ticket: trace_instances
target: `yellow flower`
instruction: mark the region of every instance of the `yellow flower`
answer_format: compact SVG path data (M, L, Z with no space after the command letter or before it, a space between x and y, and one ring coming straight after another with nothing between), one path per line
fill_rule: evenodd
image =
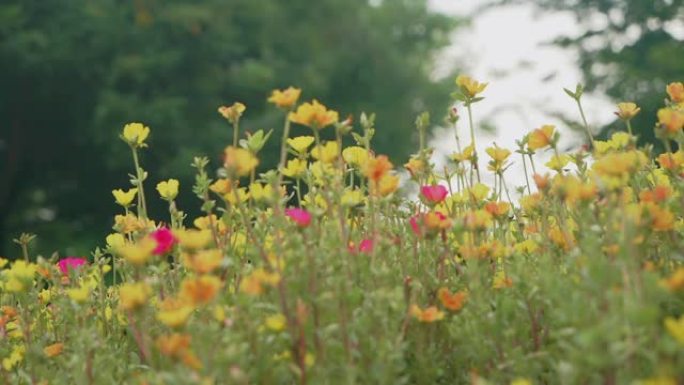
M178 242L184 250L196 250L204 248L208 244L212 241L213 236L211 230L207 229L203 230L186 229L188 230L182 230L174 231L174 235L178 238Z
M321 129L338 121L339 115L336 111L327 109L324 105L320 104L317 100L314 100L310 103L305 103L299 106L296 111L289 114L289 120L295 123L307 126L313 129Z
M124 284L119 287L119 307L124 310L131 311L139 308L147 302L148 297L151 293L151 288L145 283L128 283Z
M196 278L185 278L181 284L180 298L194 305L203 304L212 300L216 295L221 285L221 280L215 276L209 275L203 275Z
M403 165L410 173L413 176L415 176L422 172L425 168L425 163L422 159L415 157L411 157L407 163Z
M245 105L239 102L235 102L232 106L222 106L218 108L218 112L226 119L230 122L234 124L238 122L240 118L246 109Z
M490 147L486 149L486 153L493 159L489 162L488 169L495 172L499 172L503 170L506 161L511 153L508 149L501 148L495 145L494 147Z
M114 249L118 248L122 246L126 243L125 237L121 234L119 233L112 233L114 234L109 234L106 238L106 242L108 247L112 249Z
M170 180L159 182L156 187L156 188L162 198L169 201L175 199L178 194L179 186L179 181L175 179L168 179Z
M528 380L530 379L522 378L517 378L510 383L510 385L533 385L532 381Z
M49 358L55 357L55 356L59 355L63 351L64 345L63 343L59 342L55 343L48 346L43 349L44 354Z
M225 179L219 179L208 187L213 192L222 196L231 193L233 188L233 184L231 180Z
M554 155L545 165L549 168L559 172L561 172L564 167L568 164L571 159L567 154L563 154L559 155Z
M223 259L223 255L220 249L209 249L211 250L206 250L195 253L183 253L183 262L186 267L200 274L204 274L209 273L219 267Z
M681 82L674 82L667 85L666 91L672 101L676 103L684 103L684 84Z
M455 153L451 155L451 157L454 161L459 162L469 161L473 159L474 152L474 148L473 144L471 144L463 149L463 151L459 153Z
M674 153L663 153L658 156L658 162L663 169L667 169L677 171L684 165L684 151L679 150Z
M633 384L638 385L677 385L677 381L674 378L665 376L659 376L637 381Z
M528 135L527 140L527 145L530 150L535 150L543 148L550 145L552 141L554 136L555 126L551 125L545 125L540 128L533 131Z
M422 322L429 323L435 322L443 319L445 315L444 312L440 311L437 307L431 306L423 310L415 304L411 306L410 311L411 315L415 317L418 321Z
M36 264L24 262L22 259L14 262L9 270L5 270L3 275L6 281L4 284L4 289L9 292L20 292L28 290L29 288L33 286L33 279L37 271L38 267Z
M488 195L490 190L488 186L485 185L480 183L477 183L471 187L468 191L468 192L471 197L475 202L479 202L485 199Z
M363 166L369 157L368 151L365 148L357 146L351 146L344 149L342 153L343 158L345 162L355 167L359 168Z
M284 330L286 325L286 318L283 314L279 313L270 316L266 318L265 322L265 326L270 330L278 332Z
M6 371L10 371L22 361L24 357L25 349L26 351L25 345L15 345L12 350L9 356L5 358L3 358L2 362L2 366Z
M463 75L459 75L456 80L456 85L460 87L462 92L469 98L473 98L482 92L487 87L488 83L480 83L468 76Z
M353 207L363 203L365 197L362 191L358 189L345 189L342 195L341 200L341 204L346 207Z
M72 300L78 303L84 303L88 298L90 291L88 285L82 284L77 288L67 289L66 293Z
M384 197L396 191L399 185L400 179L397 175L385 174L377 183L373 183L372 187L374 192L379 195Z
M333 163L337 158L339 151L338 145L336 141L328 141L323 145L314 147L311 151L311 154L314 159L319 160L324 163Z
M140 123L129 123L124 126L123 133L123 139L130 145L134 147L144 147L147 145L144 143L150 132L149 128Z
M135 215L131 213L126 214L128 215L116 215L114 229L122 233L128 233L135 232L149 228L153 228L154 224L152 221L139 218Z
M280 282L280 276L276 273L271 273L261 268L256 268L251 273L244 277L240 284L240 291L247 294L255 296L262 294L264 290L263 285L274 286Z
M239 201L239 203L244 203L249 199L250 195L246 188L239 188L231 193L224 195L223 197L226 201L232 205L237 205Z
M307 161L300 159L293 159L288 161L286 167L282 169L282 174L291 178L301 178L305 174L307 167Z
M155 318L168 327L173 328L178 328L183 326L186 324L187 320L194 310L194 308L184 301L174 298L167 298L159 304L159 309Z
M684 112L679 111L671 108L664 108L659 110L657 114L658 118L658 122L662 127L667 135L672 135L676 134L681 131L684 124Z
M125 192L121 189L117 189L112 191L112 193L115 199L116 203L124 207L130 206L134 199L138 191L138 188L132 188Z
M258 159L248 150L231 146L225 148L224 167L232 174L240 177L249 175L256 167L259 163Z
M136 266L144 265L151 257L153 251L156 247L156 243L153 239L145 238L134 244L125 244L117 248L115 251L128 262Z
M268 99L268 101L274 104L278 107L285 109L289 109L296 104L299 98L302 90L297 88L289 87L284 90L273 90L271 95Z
M671 317L667 317L664 322L664 324L667 330L680 344L684 346L684 315L678 319Z
M305 155L307 152L309 146L314 143L315 139L313 136L300 136L293 138L288 138L287 143L293 150L301 155Z
M625 120L629 120L636 116L640 112L640 108L634 103L630 102L624 102L617 105L618 109L615 113L620 119Z

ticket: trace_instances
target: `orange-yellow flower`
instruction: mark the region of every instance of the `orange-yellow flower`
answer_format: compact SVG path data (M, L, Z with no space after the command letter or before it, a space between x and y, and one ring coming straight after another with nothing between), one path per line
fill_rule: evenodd
M429 323L435 322L443 319L445 315L444 312L440 311L436 306L431 306L423 310L415 304L411 306L410 311L411 315L415 317L418 321L422 322Z
M119 286L119 305L123 310L130 311L137 309L146 303L147 299L151 292L151 288L145 283L127 283Z
M668 289L672 291L677 291L684 290L684 267L680 267L670 276L662 280L662 284Z
M241 177L249 175L257 166L259 164L259 160L248 150L231 146L227 146L224 152L224 166L229 172L236 176Z
M389 174L385 174L377 183L373 183L371 187L374 193L376 193L383 197L388 195L396 191L399 185L400 180L398 176Z
M452 294L447 288L443 287L438 290L438 297L443 306L447 309L451 311L457 311L461 309L464 305L467 298L467 293L463 291L459 291Z
M684 164L684 151L678 151L674 153L663 153L658 156L658 162L662 168L670 170L678 171Z
M225 118L230 122L234 124L239 121L240 118L246 109L245 105L239 102L235 102L232 106L222 106L218 108L218 112Z
M59 355L63 351L64 345L63 343L59 342L55 343L48 346L43 349L44 354L49 358L55 357L55 356Z
M544 148L550 145L552 141L554 136L555 126L551 125L544 125L540 128L536 129L529 134L527 138L527 145L530 150L535 150L539 149Z
M684 103L684 84L681 82L674 82L667 85L666 91L672 101L676 103Z
M194 309L191 305L184 301L176 298L167 298L159 304L159 308L156 316L159 321L168 327L173 328L178 328L184 326Z
M370 158L366 163L364 170L364 174L369 180L377 182L386 174L391 170L393 166L386 155L381 155L376 157Z
M291 112L289 115L289 120L295 123L307 126L313 129L322 129L338 121L339 115L335 110L328 110L325 106L314 99L311 103L304 103L297 108L296 112Z
M296 104L301 94L301 89L292 87L288 87L287 89L283 90L273 90L271 95L268 99L268 101L276 105L277 107L285 109L289 109Z
M219 267L222 261L223 257L221 250L217 249L211 249L195 252L197 253L183 253L183 264L189 269L199 274L204 274L209 273Z
M195 305L209 303L216 295L221 286L221 280L215 276L209 275L203 275L196 278L185 278L181 284L180 297L184 300Z
M658 118L658 122L667 134L673 135L681 131L684 126L684 112L675 109L669 108L664 108L659 110L657 114Z
M615 113L620 119L625 120L629 120L633 118L640 112L640 108L634 103L630 102L624 102L617 105L618 109Z

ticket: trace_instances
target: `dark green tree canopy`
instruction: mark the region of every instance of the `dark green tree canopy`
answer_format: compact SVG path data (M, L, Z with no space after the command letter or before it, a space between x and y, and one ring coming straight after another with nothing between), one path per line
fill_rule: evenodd
M438 85L429 78L436 51L448 43L454 20L428 11L426 0L395 0L370 3L366 0L210 0L199 2L184 0L85 1L4 0L0 6L0 183L0 232L6 253L8 240L25 229L42 234L44 250L85 253L111 225L111 214L116 210L110 190L128 186L127 174L132 169L129 151L117 138L125 122L140 121L151 127L150 149L143 154L144 167L150 171L149 190L161 179L178 176L185 188L180 203L192 210L189 188L192 156L205 154L214 160L230 139L231 129L216 111L219 105L240 101L248 106L242 126L247 130L281 128L283 113L265 104L269 90L293 85L303 88L303 99L316 98L342 114L358 115L362 107L377 113L376 148L400 160L413 149L412 123L417 112L427 110L441 116L448 101L449 81ZM264 163L273 162L276 144L274 140L264 151Z

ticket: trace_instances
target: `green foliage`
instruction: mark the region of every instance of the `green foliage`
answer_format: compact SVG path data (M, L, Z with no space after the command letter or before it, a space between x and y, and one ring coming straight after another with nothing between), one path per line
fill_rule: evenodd
M62 2L7 0L0 3L0 113L2 128L0 139L0 244L9 249L9 238L29 227L41 233L46 243L63 243L63 252L82 254L93 245L94 234L106 231L111 225L107 216L114 203L101 201L112 189L126 185L124 170L130 169L127 148L112 144L113 135L127 122L140 121L153 128L154 150L146 154L146 163L154 165L150 172L162 179L172 174L184 181L190 180L192 156L204 153L214 160L230 139L231 127L215 112L218 106L240 101L248 105L242 126L251 131L281 126L281 119L275 111L263 115L267 90L292 85L303 88L305 100L314 95L344 115L361 113L361 106L377 112L378 129L374 144L380 150L396 157L406 157L414 139L410 122L417 111L428 109L439 117L446 105L447 89L430 80L431 56L447 43L454 20L428 12L425 0L384 1L374 5L364 0L250 0L166 1L138 0L130 2L77 0ZM263 149L262 163L270 166L276 162L277 147L272 143ZM179 198L190 205L190 193ZM163 207L157 206L150 209L158 213Z

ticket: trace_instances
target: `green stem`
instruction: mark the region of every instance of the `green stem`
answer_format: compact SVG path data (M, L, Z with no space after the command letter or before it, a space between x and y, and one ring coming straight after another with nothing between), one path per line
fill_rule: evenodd
M472 164L475 169L478 183L481 182L479 170L477 150L476 145L475 138L473 121L471 104L469 103L465 106L467 106L468 115L470 132L471 139L471 143L473 147L473 155L474 161Z
M237 147L238 143L239 133L239 121L236 119L233 124L233 147Z
M591 144L592 149L595 148L594 144L594 140L588 125L583 109L581 102L581 101L578 97L576 100L580 113L584 125L585 131Z
M137 151L135 147L131 147L133 155L134 164L136 169L136 173L138 193L138 216L144 219L147 219L147 215L146 206L145 196L143 186L143 171L140 167Z

